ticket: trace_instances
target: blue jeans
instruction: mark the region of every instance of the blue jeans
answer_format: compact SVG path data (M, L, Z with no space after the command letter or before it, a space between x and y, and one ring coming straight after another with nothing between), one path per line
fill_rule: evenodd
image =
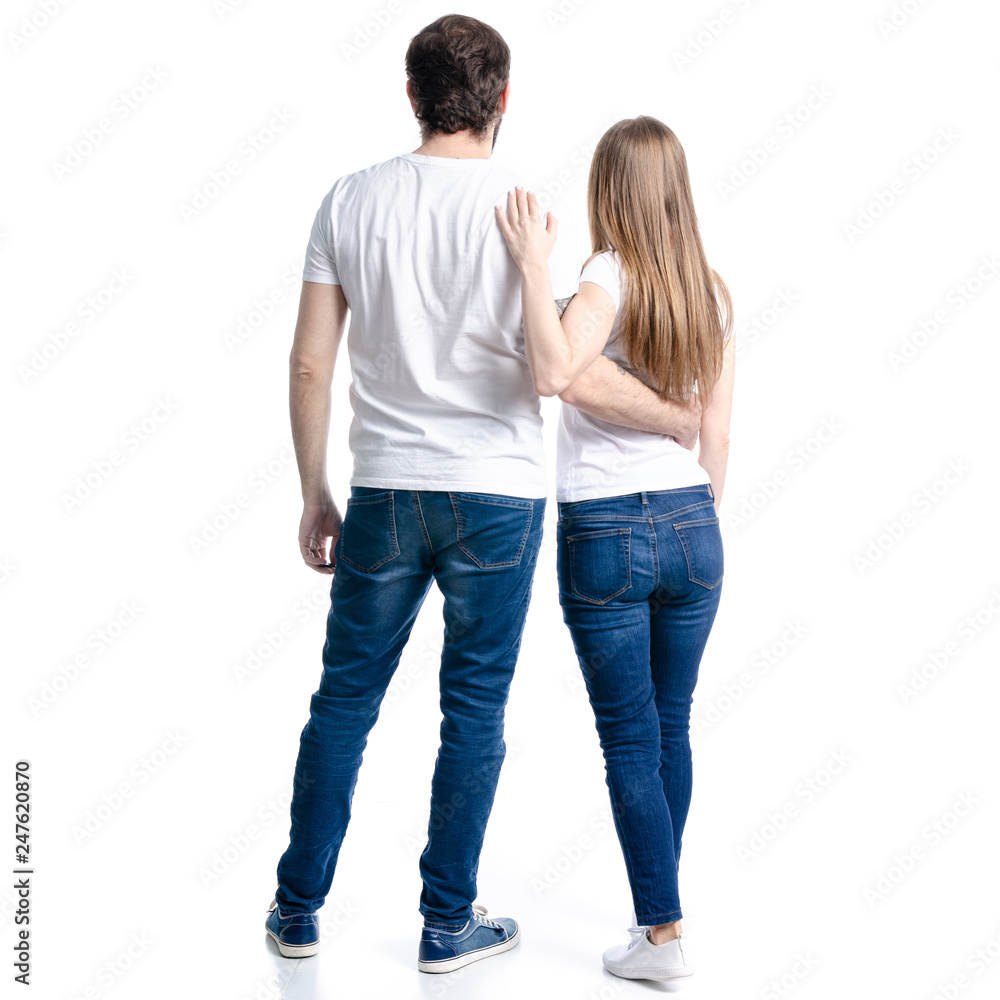
M718 607L723 575L723 549L711 486L706 485L559 504L558 553L560 600L586 683L605 760L613 816L624 857L638 923L647 926L671 922L682 918L677 879L681 840L691 798L692 768L689 734L690 709L699 665Z
M419 860L423 886L419 908L427 926L460 929L472 915L479 858L506 746L503 737L504 713L521 638L542 531L545 500L461 492L387 490L353 487L334 553L336 560L320 684L311 699L309 720L302 731L293 784L290 843L278 863L276 898L283 912L312 913L322 905L330 889L367 738L416 617L433 579L443 594L445 630L440 672L441 741L433 777L427 844Z

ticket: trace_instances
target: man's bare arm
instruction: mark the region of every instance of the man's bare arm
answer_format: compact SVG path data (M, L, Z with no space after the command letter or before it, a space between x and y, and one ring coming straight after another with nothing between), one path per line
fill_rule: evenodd
M559 396L562 401L607 422L635 429L671 435L687 448L692 449L696 442L701 420L700 408L665 402L641 381L603 355L599 355ZM573 296L556 300L557 313L562 316Z
M686 448L693 448L696 442L701 420L701 409L699 405L685 406L681 404L662 400L654 391L606 356L600 355L558 396L561 400L599 419L621 426L673 436Z
M303 280L293 344L289 359L289 399L292 435L300 478L303 502L303 513L299 528L300 553L308 565L320 572L333 572L324 566L332 560L333 547L339 535L341 518L330 492L326 464L331 405L330 394L336 356L343 333L348 307L341 286Z

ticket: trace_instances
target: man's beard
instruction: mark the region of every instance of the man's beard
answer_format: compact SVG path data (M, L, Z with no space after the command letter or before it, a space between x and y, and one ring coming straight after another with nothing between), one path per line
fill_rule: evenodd
M494 129L491 148L491 154L495 148L496 143L499 130L503 115L498 115Z

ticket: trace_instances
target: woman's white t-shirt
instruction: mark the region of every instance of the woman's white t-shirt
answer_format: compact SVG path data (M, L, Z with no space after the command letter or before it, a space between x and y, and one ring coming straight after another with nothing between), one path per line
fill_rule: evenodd
M557 501L570 502L649 491L664 490L709 483L710 476L698 463L695 454L667 435L627 428L595 418L563 402L557 440ZM622 275L620 262L612 250L593 258L585 267L578 280L596 283L608 292L614 302L615 316L608 342L602 353L648 385L653 383L646 373L632 371L619 340L621 311Z

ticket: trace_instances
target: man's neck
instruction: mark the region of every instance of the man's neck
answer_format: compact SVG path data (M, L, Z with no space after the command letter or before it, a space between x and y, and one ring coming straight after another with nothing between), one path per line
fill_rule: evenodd
M422 155L459 159L489 159L492 152L492 135L485 137L476 137L469 129L455 134L434 133L426 137L420 146L412 152Z

